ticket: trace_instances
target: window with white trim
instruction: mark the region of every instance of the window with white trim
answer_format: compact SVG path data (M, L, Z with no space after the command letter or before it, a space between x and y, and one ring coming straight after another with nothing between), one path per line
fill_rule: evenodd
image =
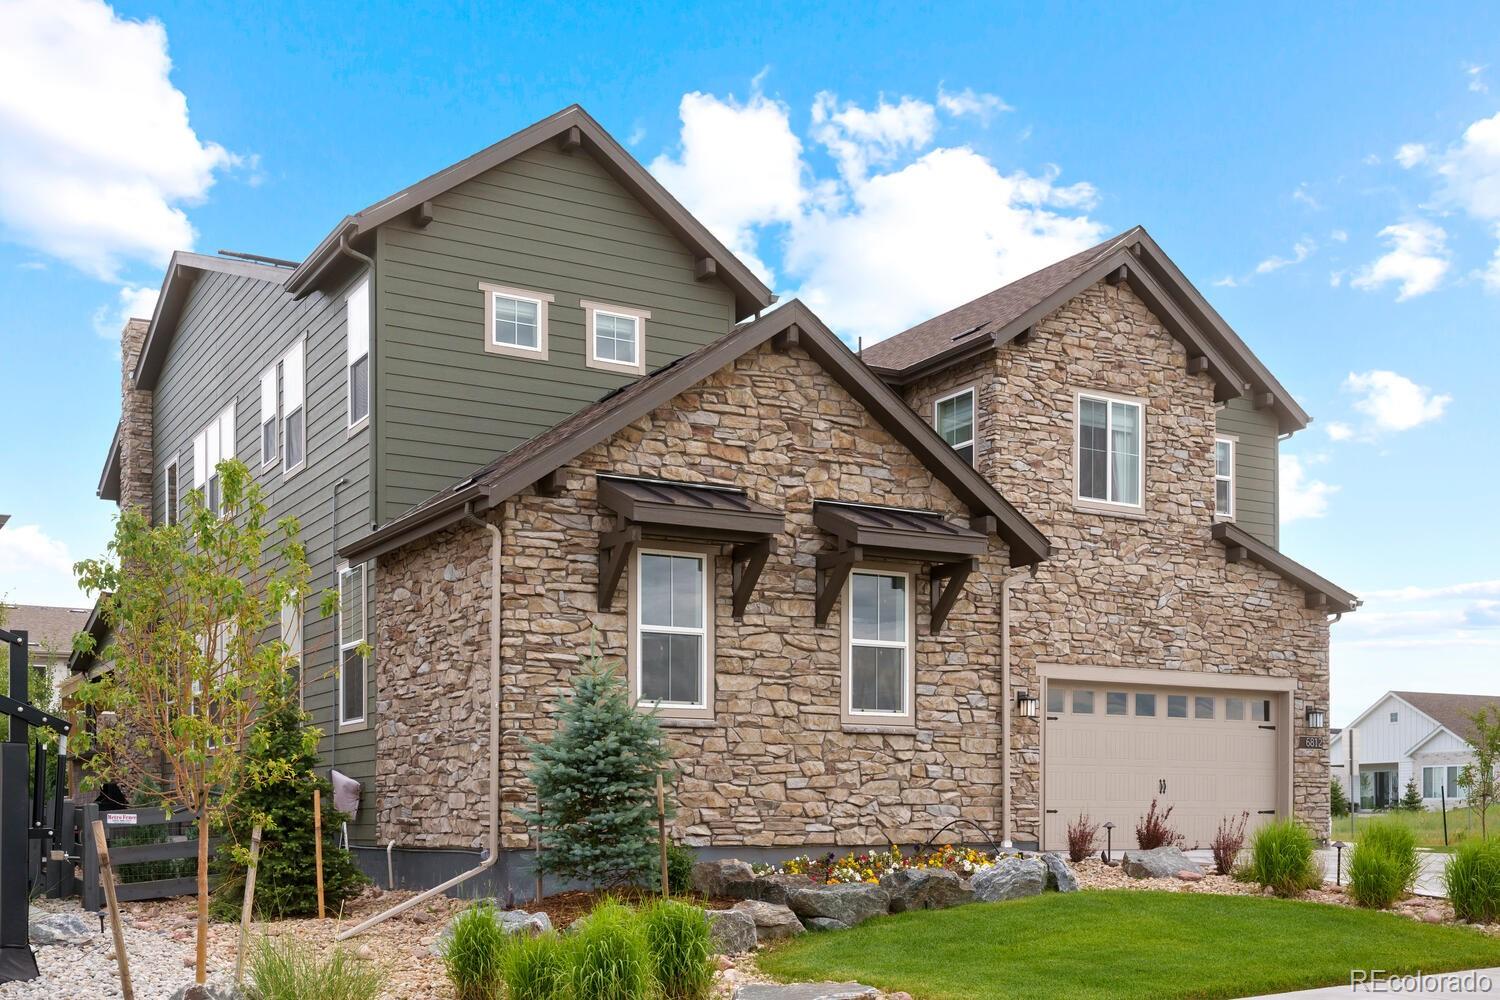
M708 630L711 616L707 556L699 554L673 551L640 551L636 561L637 615L636 700L658 707L706 709Z
M297 339L279 362L282 385L282 467L284 476L293 474L304 466L306 455L305 358L305 347L303 339Z
M235 404L232 402L195 436L193 465L194 489L201 490L206 508L215 513L220 513L222 506L222 491L218 467L221 461L235 458Z
M1080 393L1078 397L1077 424L1078 499L1087 502L1138 508L1142 506L1143 454L1143 406L1138 402Z
M1215 512L1217 516L1231 520L1234 516L1235 489L1234 474L1236 441L1232 438L1218 437L1215 442Z
M632 374L643 374L645 370L645 321L651 317L649 312L629 307L609 305L585 301L581 303L586 313L586 364L590 367Z
M340 654L338 672L338 719L341 727L365 722L367 661L362 648L366 641L365 626L366 597L365 592L365 565L344 566L339 572L339 638Z
M163 501L164 505L164 522L170 526L178 524L179 514L180 471L178 456L174 454L165 466L164 475Z
M260 387L260 429L261 467L265 468L275 464L278 457L278 387L277 383L278 365L274 363L262 373Z
M906 573L857 570L851 573L848 594L849 632L848 665L849 712L853 715L890 716L902 717L911 714L908 702L908 672L910 668L910 577Z
M282 606L280 613L280 638L287 648L287 654L297 678L298 698L299 707L303 707L305 698L303 664L303 621L302 602L300 597L296 597Z
M368 418L370 407L370 382L369 359L370 335L370 282L366 277L357 284L346 299L346 373L347 395L347 426L351 431L364 425Z
M1427 799L1439 799L1444 797L1451 802L1459 798L1459 779L1460 767L1456 765L1424 766L1422 770L1422 798Z
M934 425L939 434L966 462L973 464L975 456L976 395L974 388L966 388L937 399L934 405Z

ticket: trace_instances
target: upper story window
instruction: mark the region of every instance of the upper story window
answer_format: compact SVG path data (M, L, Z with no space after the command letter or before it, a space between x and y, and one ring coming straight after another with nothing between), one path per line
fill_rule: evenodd
M363 564L341 567L339 574L339 639L340 655L338 667L338 716L340 727L358 724L365 722L367 662L362 648L366 641L365 624L365 568Z
M262 375L260 390L260 425L261 461L262 469L274 465L278 457L278 363L269 367Z
M630 374L645 374L645 321L650 318L650 312L630 307L603 304L584 301L582 305L586 314L586 362L589 367Z
M170 526L178 524L179 516L179 494L180 490L179 473L179 461L177 455L173 455L166 465L164 472L164 486L163 495L165 523Z
M548 308L554 297L549 294L510 287L481 283L480 287L485 303L485 348L487 352L535 360L548 360Z
M707 554L671 551L641 551L637 558L635 621L637 644L634 675L637 700L660 708L708 710L710 628L712 612L708 589L711 571Z
M292 475L305 465L306 449L305 366L305 343L299 338L285 354L279 363L282 385L282 464L284 476Z
M847 670L845 681L848 715L855 717L879 717L887 721L909 721L913 716L911 701L911 577L907 573L857 570L850 575L846 602Z
M222 509L222 492L218 467L220 461L235 458L235 404L232 402L195 436L193 464L194 488L202 491L204 502L208 509L217 514Z
M370 408L369 350L370 346L370 291L368 278L359 281L346 300L346 348L347 428L353 431L367 424Z
M1143 456L1143 405L1140 401L1080 392L1077 399L1077 498L1083 502L1138 509L1142 508Z
M974 388L966 388L940 398L934 403L934 425L940 436L966 461L973 465L975 454L976 396Z
M1393 711L1389 713L1389 723L1397 723L1399 720L1399 715L1397 711Z
M1235 489L1234 474L1236 441L1231 437L1218 437L1215 442L1215 513L1222 518L1230 519L1234 518Z

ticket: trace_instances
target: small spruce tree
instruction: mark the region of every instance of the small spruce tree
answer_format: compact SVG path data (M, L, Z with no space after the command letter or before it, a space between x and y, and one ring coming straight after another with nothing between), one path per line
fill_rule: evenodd
M1330 784L1330 812L1335 817L1343 817L1348 815L1350 811L1350 803L1344 791L1342 783L1337 780L1332 780Z
M1423 804L1421 794L1415 778L1410 778L1406 784L1404 793L1399 805L1402 810L1415 811L1422 809Z
M316 787L321 793L325 904L335 910L369 881L337 839L341 824L349 818L333 806L331 782L317 774L320 731L308 725L309 717L298 705L295 677L286 672L264 702L262 714L250 728L245 759L246 785L226 823L232 847L220 856L221 879L214 901L214 917L226 920L239 920L252 827L259 821L263 827L254 904L255 915L262 920L316 914L312 792Z
M573 696L563 698L558 711L559 730L547 744L531 742L532 764L529 777L536 790L540 812L520 812L530 825L541 825L539 867L543 873L605 887L654 884L659 858L656 824L655 783L658 773L670 783L669 760L657 719L631 706L626 687L615 668L589 656L575 679Z

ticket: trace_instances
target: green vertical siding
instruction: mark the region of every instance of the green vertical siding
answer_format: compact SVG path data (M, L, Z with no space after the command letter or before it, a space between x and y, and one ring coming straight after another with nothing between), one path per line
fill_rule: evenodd
M586 153L568 155L546 145L530 151L434 199L431 223L423 229L402 218L378 230L376 421L378 428L376 502L379 520L386 521L633 378L585 367L583 299L650 310L645 326L647 371L726 334L733 324L733 294L719 282L694 280L694 254ZM487 329L480 281L550 294L548 361L527 360L485 352Z
M1278 502L1278 425L1273 410L1255 410L1250 400L1235 398L1218 410L1217 432L1238 438L1235 467L1235 522L1257 538L1273 546L1279 545Z
M304 664L307 708L314 724L323 731L322 761L365 783L365 803L373 803L375 708L373 679L367 686L367 729L339 733L334 719L337 652L335 620L319 613L319 594L336 586L335 537L342 544L369 530L370 431L347 435L345 365L345 289L316 293L297 303L275 283L216 273L201 274L190 292L156 388L154 398L154 517L164 517L163 471L174 454L178 456L180 480L184 494L193 483L193 437L233 399L236 406L236 455L252 469L268 500L272 521L291 514L298 518L312 569L312 590L304 614ZM279 465L261 469L259 385L261 373L299 337L305 337L306 428L307 460L304 469L285 479ZM358 840L374 840L373 813L364 808L350 835ZM337 483L337 513L332 502Z

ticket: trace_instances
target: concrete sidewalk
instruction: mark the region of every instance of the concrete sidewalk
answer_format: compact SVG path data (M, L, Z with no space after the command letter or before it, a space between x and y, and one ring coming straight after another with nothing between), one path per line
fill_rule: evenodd
M1394 980L1354 986L1348 984L1296 992L1264 996L1250 1000L1291 1000L1331 1000L1393 994L1429 998L1451 998L1500 997L1500 968L1482 969L1417 977L1398 977Z
M1443 883L1443 870L1450 855L1434 852L1419 852L1418 856L1421 867L1415 888L1416 895L1441 898L1445 895ZM1332 847L1316 850L1315 856L1323 869L1325 882L1336 882L1334 869L1337 853ZM1205 849L1196 849L1185 852L1190 859L1211 871L1213 863L1212 851ZM1349 861L1350 850L1345 849L1342 856L1343 880L1347 882L1347 868ZM1241 860L1247 855L1241 854Z

